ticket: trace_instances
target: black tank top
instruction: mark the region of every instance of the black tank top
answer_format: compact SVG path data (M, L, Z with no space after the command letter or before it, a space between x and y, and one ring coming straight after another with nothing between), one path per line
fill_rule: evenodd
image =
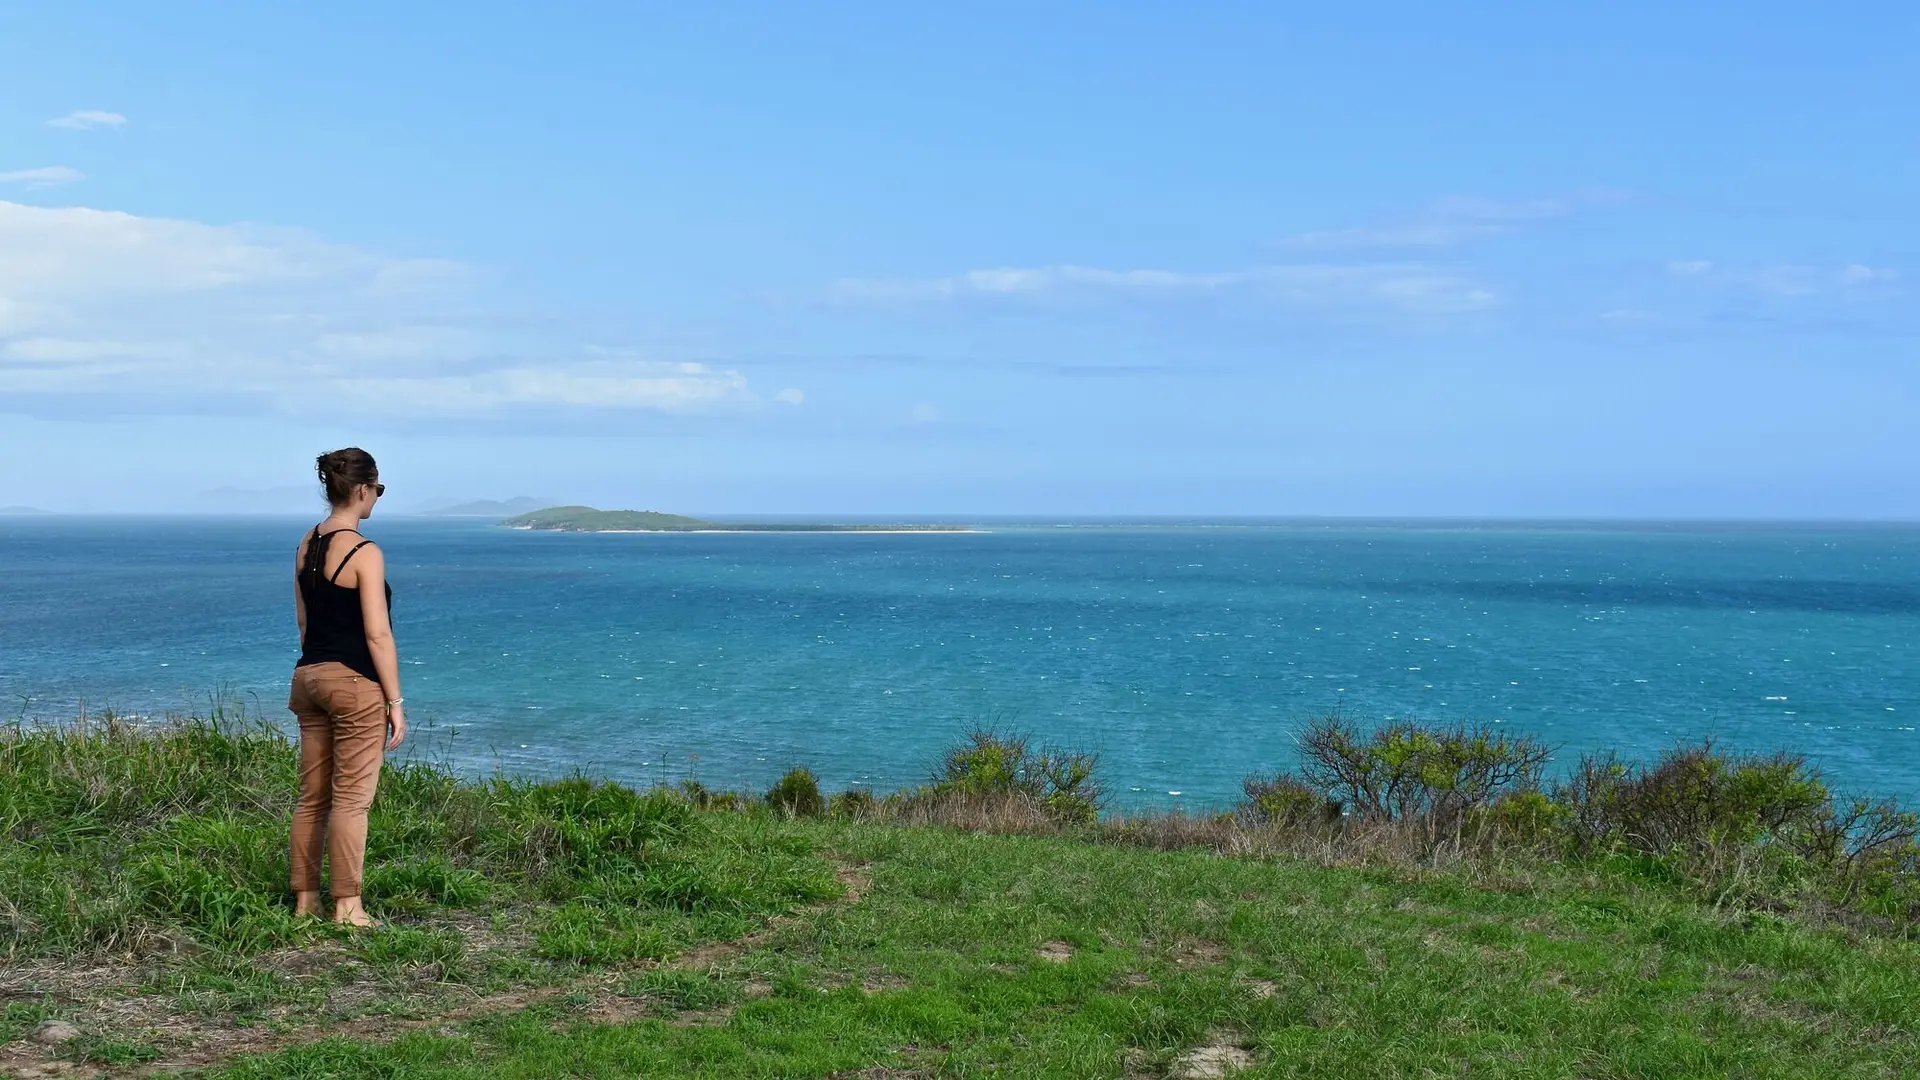
M359 590L337 584L337 578L356 551L372 542L364 539L348 552L330 577L325 575L326 553L334 536L343 532L358 536L354 530L344 529L322 534L316 526L297 580L306 613L306 628L297 667L326 662L340 662L355 672L377 681L378 677L367 641ZM389 583L384 591L391 611L392 589Z

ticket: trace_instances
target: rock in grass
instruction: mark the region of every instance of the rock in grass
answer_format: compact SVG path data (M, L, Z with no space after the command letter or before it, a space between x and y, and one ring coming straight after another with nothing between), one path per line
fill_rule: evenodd
M51 1019L43 1021L37 1026L32 1035L33 1040L41 1045L58 1046L79 1037L83 1033L74 1024L60 1020Z

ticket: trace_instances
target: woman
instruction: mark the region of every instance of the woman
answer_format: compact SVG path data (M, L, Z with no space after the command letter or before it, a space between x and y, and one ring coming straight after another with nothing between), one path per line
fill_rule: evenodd
M381 549L356 531L384 492L373 457L357 447L320 454L316 465L332 513L302 540L297 553L295 603L303 650L293 675L289 706L298 719L300 735L300 794L292 820L290 850L291 883L299 915L320 915L320 866L323 849L330 867L334 922L361 927L376 925L363 908L360 895L368 816L385 751L398 748L407 733L396 653L389 615L390 596Z

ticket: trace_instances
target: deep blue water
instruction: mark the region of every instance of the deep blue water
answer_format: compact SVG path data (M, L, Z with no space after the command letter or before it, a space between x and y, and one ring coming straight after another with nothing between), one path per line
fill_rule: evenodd
M1483 719L1538 733L1571 755L1599 747L1648 756L1677 740L1712 735L1735 747L1804 750L1850 791L1920 796L1920 527L1278 525L1222 527L1015 527L968 535L575 535L519 532L468 522L391 519L366 526L388 551L406 694L418 745L467 769L594 773L638 781L697 775L715 785L766 785L788 764L810 764L829 785L914 783L966 725L996 722L1101 753L1122 804L1204 806L1230 801L1245 773L1288 765L1296 725L1334 707L1355 718ZM53 720L86 705L148 715L197 709L222 690L279 721L296 637L291 606L292 551L307 523L273 520L0 518L0 698L14 715Z

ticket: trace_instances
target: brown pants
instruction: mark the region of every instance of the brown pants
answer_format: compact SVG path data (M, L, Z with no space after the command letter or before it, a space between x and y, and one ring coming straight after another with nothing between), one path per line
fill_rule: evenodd
M375 795L387 733L385 698L379 682L358 674L340 663L328 662L295 668L288 707L298 718L300 737L300 795L292 818L290 852L291 884L294 891L319 891L323 847L331 869L331 896L336 899L360 896L369 810Z

